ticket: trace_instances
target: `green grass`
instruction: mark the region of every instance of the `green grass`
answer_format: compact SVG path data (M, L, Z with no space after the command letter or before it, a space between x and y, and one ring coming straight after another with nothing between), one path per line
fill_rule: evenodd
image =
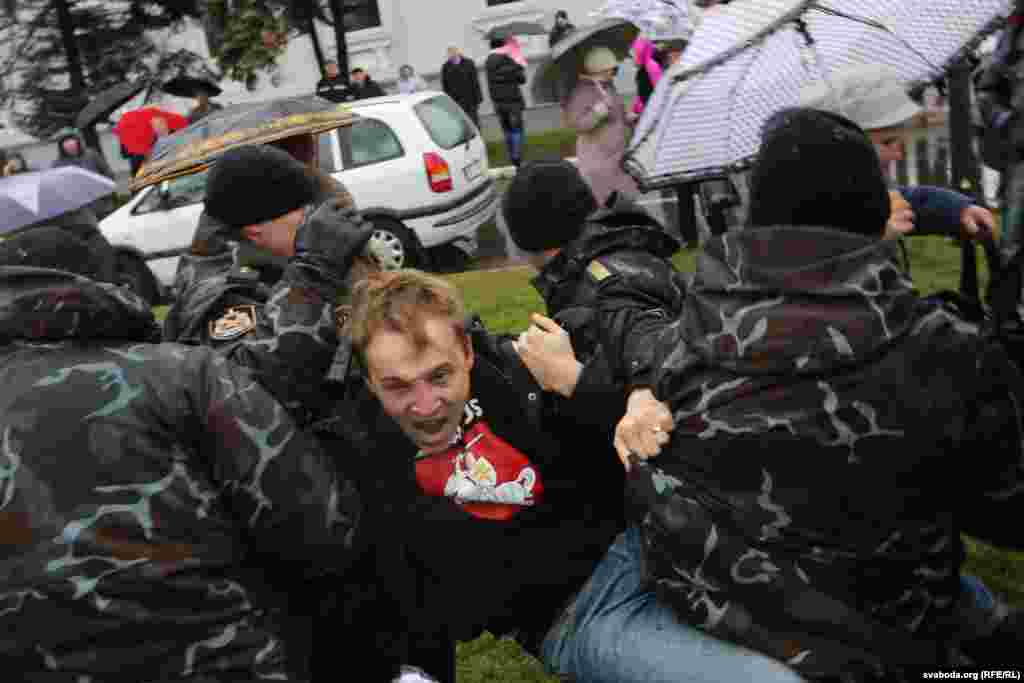
M449 276L465 297L468 309L479 313L491 330L513 332L526 328L530 312L544 311L542 300L528 283L534 272L526 266L492 271L470 271ZM546 675L539 663L527 655L513 641L486 634L474 641L460 644L457 653L457 675L460 683L479 683L495 681L506 683L556 683L556 679ZM959 280L960 249L946 238L924 237L908 240L914 281L923 295L942 289L957 290ZM967 544L969 555L965 570L982 578L991 588L1014 604L1024 607L1024 553L1006 552L969 538ZM699 251L681 251L672 259L681 270L692 271ZM988 279L979 253L979 270L983 283ZM166 307L158 307L154 310L161 319L165 313Z
M546 158L561 158L575 156L575 133L566 129L556 129L537 133L531 133L527 131L525 144L523 150L524 161ZM486 142L490 167L495 168L506 166L510 164L505 146L504 139L490 139Z

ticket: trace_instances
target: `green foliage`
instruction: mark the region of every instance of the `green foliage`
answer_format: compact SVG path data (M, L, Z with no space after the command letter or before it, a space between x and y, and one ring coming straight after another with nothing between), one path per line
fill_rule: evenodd
M260 72L277 70L277 60L283 53L287 43L288 23L283 14L270 11L264 2L257 0L236 0L230 3L231 9L227 0L210 0L207 7L210 20L222 30L219 44L211 45L211 51L219 66L228 78L245 83L250 89L254 88Z

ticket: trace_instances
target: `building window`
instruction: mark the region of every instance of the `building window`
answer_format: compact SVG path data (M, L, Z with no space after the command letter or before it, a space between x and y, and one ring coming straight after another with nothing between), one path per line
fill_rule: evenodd
M518 2L521 0L486 0L486 5L489 7L512 3L514 2Z
M345 8L345 15L344 24L347 32L377 27L381 25L380 13L377 0L339 0Z
M329 23L333 23L332 6L336 5L344 11L344 25L347 32L377 27L381 25L380 13L377 0L316 0L316 14L320 19Z

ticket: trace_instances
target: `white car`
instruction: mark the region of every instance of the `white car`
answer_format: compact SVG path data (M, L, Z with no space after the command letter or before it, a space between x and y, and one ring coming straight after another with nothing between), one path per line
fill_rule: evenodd
M355 124L319 135L319 167L345 184L365 218L372 222L375 229L371 249L392 266L426 267L421 261L426 251L449 244L470 257L475 252L477 229L494 217L500 198L490 175L485 144L478 130L453 100L441 92L424 92L407 95L386 96L354 102L350 105L361 118ZM155 300L172 285L179 256L190 246L203 206L206 171L146 187L100 223L101 230L118 252L120 272L151 300Z

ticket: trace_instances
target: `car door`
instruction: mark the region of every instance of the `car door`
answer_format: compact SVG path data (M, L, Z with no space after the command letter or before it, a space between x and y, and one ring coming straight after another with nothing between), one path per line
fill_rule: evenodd
M419 145L415 139L400 139L398 132L382 117L375 117L372 113L360 111L360 119L351 125L331 132L336 141L342 169L336 176L345 184L360 209L388 208L399 212L424 206L429 200L430 190Z
M206 179L206 171L169 180L143 191L147 193L134 205L127 216L118 216L116 221L104 221L104 232L113 243L131 246L150 258L161 255L165 256L184 249L190 245L203 207Z

